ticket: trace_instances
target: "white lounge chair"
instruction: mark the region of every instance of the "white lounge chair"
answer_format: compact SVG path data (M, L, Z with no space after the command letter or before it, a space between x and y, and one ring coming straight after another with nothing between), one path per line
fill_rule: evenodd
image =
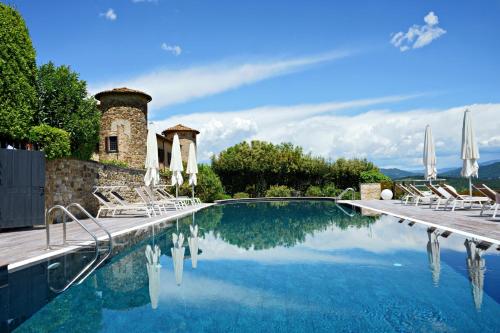
M144 213L140 215L146 215L151 218L151 212L147 205L136 203L130 204L123 201L117 200L115 196L113 196L114 199L110 198L107 193L112 190L116 191L119 187L107 186L99 186L94 189L92 193L95 198L99 201L100 205L96 218L99 218L100 214L105 211L111 211L113 218L117 213L120 214L125 211L129 212L140 213Z
M135 188L135 190L142 200L146 204L151 207L154 211L158 210L160 214L163 210L166 214L170 210L177 210L181 209L180 205L176 202L172 200L158 200L153 196L151 196L149 188L142 186L144 187L139 187Z
M464 210L467 203L470 204L470 208L472 208L475 203L479 204L482 208L483 204L490 202L490 198L486 197L482 197L466 196L460 195L452 186L445 184L444 183L443 187L452 197L452 211L454 211L457 205L457 203L461 203Z
M432 209L432 203L438 199L437 196L432 193L432 191L428 192L426 192L422 191L412 184L409 184L409 188L415 195L415 206L418 206L419 203L425 204L429 204Z
M495 218L498 212L500 205L500 193L498 193L486 185L482 183L482 187L476 187L476 190L477 189L486 196L490 198L491 201L482 207L480 215L483 216L486 207L490 208L488 210L492 211L492 217Z
M447 207L449 203L452 199L450 194L440 187L441 188L438 188L431 184L426 184L427 187L436 197L435 201L436 205L435 210L439 210L439 209L444 202L444 209L447 209Z

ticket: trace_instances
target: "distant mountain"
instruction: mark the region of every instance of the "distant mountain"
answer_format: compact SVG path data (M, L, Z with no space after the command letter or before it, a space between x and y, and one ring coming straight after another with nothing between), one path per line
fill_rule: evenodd
M494 162L490 163L486 162L481 165L480 163L479 175L481 179L500 179L500 162ZM448 177L460 177L461 169L462 168L455 168L455 169L439 174L439 176L441 176L445 178Z
M500 160L493 160L489 161L486 161L479 164L480 166L479 175L481 179L500 179ZM385 175L393 179L399 179L411 177L416 177L423 176L423 172L409 171L396 168L380 168L380 171ZM452 178L460 177L461 168L438 168L438 177L441 178L454 177Z
M396 168L380 168L380 171L385 175L391 178L392 179L398 179L415 176L419 176L419 173L403 170ZM422 175L421 173L420 176Z

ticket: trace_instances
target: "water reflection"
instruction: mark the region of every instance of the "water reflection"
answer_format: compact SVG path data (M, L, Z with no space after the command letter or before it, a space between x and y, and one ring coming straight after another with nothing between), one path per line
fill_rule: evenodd
M439 235L439 231L431 229L428 229L427 232L428 236L427 251L430 270L431 268L433 282L435 286L439 286L439 281L441 269L440 260L440 246L438 240Z
M146 261L146 267L148 275L148 280L149 292L151 303L152 310L158 308L158 302L160 287L160 270L161 266L159 262L159 259L161 255L161 251L158 245L154 245L154 251L149 244L147 245L145 253Z
M466 262L468 271L469 279L471 283L471 288L475 306L478 311L480 311L482 306L483 298L484 277L485 267L485 259L482 258L483 250L478 247L478 243L473 240L466 239L464 244L466 248L467 256Z
M242 316L258 330L269 324L267 331L280 330L269 323L284 317L292 330L304 330L303 322L312 323L322 331L431 331L440 329L470 331L473 323L484 332L499 326L500 319L491 314L499 313L498 298L491 298L487 287L492 288L491 275L500 258L493 250L487 256L489 271L485 273L485 248L471 240L465 241L458 234L446 239L446 234L435 230L428 230L417 224L410 228L389 217L364 217L346 210L347 214L332 204L292 202L278 205L260 204L216 206L202 211L178 221L177 225L135 246L119 254L82 284L71 288L45 307L21 327L20 332L115 331L126 329L133 331L202 331L201 326L209 331L231 331L227 323L234 322L241 326ZM193 268L197 266L199 250L196 245L204 250L199 269L183 271L183 261L190 257ZM320 328L327 321L332 325L329 330ZM339 327L342 322L360 326ZM467 279L462 274L467 270L473 297ZM394 262L402 263L401 267L393 267Z

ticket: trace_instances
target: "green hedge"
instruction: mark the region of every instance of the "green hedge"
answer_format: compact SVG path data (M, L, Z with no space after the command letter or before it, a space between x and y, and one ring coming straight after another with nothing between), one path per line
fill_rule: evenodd
M31 141L38 144L40 148L44 152L47 159L55 159L70 156L71 152L70 143L70 135L66 131L46 125L39 125L31 128L30 133L30 137Z
M242 192L237 192L239 193L235 193L233 196L234 199L241 199L248 198L250 197L248 193Z
M24 140L28 139L29 133L29 129L33 124L34 113L37 107L36 76L36 72L35 51L32 45L28 30L24 21L20 14L10 6L0 3L0 137L17 140Z

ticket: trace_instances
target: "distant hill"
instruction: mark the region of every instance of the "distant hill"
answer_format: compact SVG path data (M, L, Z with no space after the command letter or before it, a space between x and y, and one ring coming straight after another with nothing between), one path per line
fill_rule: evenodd
M404 170L396 168L380 168L380 171L385 175L391 178L392 179L398 179L415 176L419 176L420 175L418 173ZM421 174L420 174L421 177L423 175Z
M480 164L479 175L481 179L500 179L500 162L496 162L490 163L487 162L481 165ZM457 168L440 174L438 175L445 178L448 177L460 177L461 169L462 168Z
M500 160L493 160L480 163L480 168L479 173L480 179L500 179ZM423 176L423 172L408 171L396 168L380 168L380 171L385 175L393 179L393 180L405 178L415 177L419 177ZM459 168L438 168L438 178L460 178L461 167Z

